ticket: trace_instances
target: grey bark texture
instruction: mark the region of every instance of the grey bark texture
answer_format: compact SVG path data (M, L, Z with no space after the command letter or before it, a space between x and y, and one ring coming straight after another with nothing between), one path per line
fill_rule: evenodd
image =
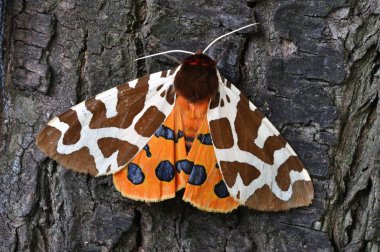
M46 1L15 0L1 3L1 22L4 33L1 62L4 71L1 75L0 168L0 251L366 251L380 251L380 107L379 102L380 70L380 3L375 0L313 0L285 1L263 0L252 1L200 0L189 1L163 0L50 0ZM213 38L251 22L259 22L258 29L250 29L231 36L215 45L208 53L215 58L229 44L233 45L218 66L221 72L261 109L278 128L300 156L312 177L316 194L312 206L279 213L260 213L242 207L229 214L213 214L200 211L177 198L154 204L133 201L122 197L113 186L111 177L94 178L67 170L42 154L35 146L35 136L47 121L77 103L107 89L149 73L174 67L173 62L163 57L134 62L137 57L171 49L183 49L193 51L204 48Z

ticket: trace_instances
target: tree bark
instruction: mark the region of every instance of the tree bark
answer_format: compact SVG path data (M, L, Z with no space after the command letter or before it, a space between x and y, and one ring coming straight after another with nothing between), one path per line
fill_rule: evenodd
M1 106L0 137L0 247L2 251L274 251L380 251L380 104L379 100L380 78L380 3L375 0L364 0L242 1L211 0L207 1L143 0L108 1L60 0L37 1L27 0L1 1L1 26L5 29L0 34L3 50L0 59ZM312 177L316 195L311 206L280 213L261 213L242 207L229 214L216 214L199 211L181 200L181 192L175 199L149 204L123 198L113 187L111 177L94 178L67 170L42 154L35 146L35 136L44 124L73 105L100 92L145 74L175 67L174 63L162 57L135 62L137 57L171 49L182 49L192 51L203 48L217 36L252 22L259 22L258 29L250 29L231 36L218 43L207 52L215 59L229 43L233 45L218 66L222 74L237 85L264 113L276 126L298 153Z

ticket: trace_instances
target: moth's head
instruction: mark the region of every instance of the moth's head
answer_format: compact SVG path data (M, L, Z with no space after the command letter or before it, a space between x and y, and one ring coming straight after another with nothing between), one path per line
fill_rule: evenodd
M187 57L182 61L182 65L183 65L187 67L202 68L211 68L216 69L216 62L210 58L210 57L205 54L203 54L201 50L198 50L195 54Z
M175 77L174 84L177 94L181 95L192 102L197 102L209 98L214 95L218 88L218 80L216 66L216 62L208 56L204 54L199 50L195 54L185 58L182 62L180 68Z
M181 95L192 102L197 102L211 97L218 91L218 79L216 67L216 61L212 60L210 57L204 54L214 43L223 38L236 32L247 28L257 24L258 23L253 23L234 30L216 38L203 50L198 50L195 54L192 52L181 50L171 50L146 56L136 59L138 60L174 52L192 54L183 60L180 67L175 76L174 85L177 95Z

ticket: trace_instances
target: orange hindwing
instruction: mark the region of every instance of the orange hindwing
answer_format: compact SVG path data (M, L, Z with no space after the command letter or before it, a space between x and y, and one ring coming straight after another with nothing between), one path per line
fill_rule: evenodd
M182 199L203 210L217 212L230 212L239 205L229 194L218 166L213 147L206 116L207 103L200 103L200 107L188 106L182 97L178 97L173 110L161 127L155 133L143 150L139 152L127 166L113 176L114 183L117 189L126 197L137 200L150 201L158 201L175 197L176 191L186 188ZM188 136L193 128L198 128L195 135ZM192 143L190 151L186 151L186 144L189 148L189 138Z

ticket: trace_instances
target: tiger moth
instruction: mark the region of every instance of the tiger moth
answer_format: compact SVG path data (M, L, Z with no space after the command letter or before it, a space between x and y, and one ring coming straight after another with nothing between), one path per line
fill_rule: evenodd
M191 54L174 70L157 72L110 89L76 105L53 119L42 129L37 138L37 146L47 155L69 169L95 176L113 175L113 182L118 191L124 196L136 200L155 202L175 197L177 191L184 189L183 200L202 210L212 212L229 212L242 205L261 211L279 211L311 204L314 194L313 186L309 175L297 155L278 131L254 104L250 101L230 82L221 76L216 66L216 61L204 53L212 44L222 37L252 25L251 24L217 38L205 50L194 52L180 51Z

